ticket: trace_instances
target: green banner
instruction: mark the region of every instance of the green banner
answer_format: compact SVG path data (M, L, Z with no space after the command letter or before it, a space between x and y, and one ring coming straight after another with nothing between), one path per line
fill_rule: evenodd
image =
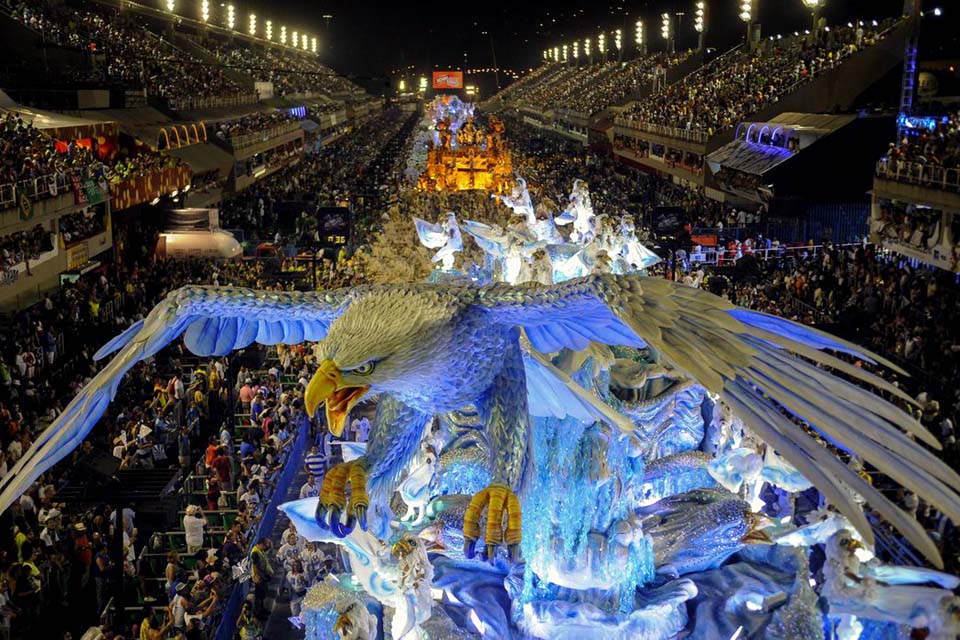
M83 189L86 195L88 205L89 204L95 204L103 201L107 198L104 190L94 179L85 179L82 183Z

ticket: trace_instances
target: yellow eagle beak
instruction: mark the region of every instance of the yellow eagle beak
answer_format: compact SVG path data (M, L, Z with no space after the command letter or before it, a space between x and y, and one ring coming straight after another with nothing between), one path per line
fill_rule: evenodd
M349 385L344 383L340 371L331 359L326 359L321 363L319 368L309 382L305 391L304 402L308 415L313 416L321 403L325 404L326 418L329 430L335 436L341 436L345 428L348 416L353 407L363 398L370 389L370 385Z

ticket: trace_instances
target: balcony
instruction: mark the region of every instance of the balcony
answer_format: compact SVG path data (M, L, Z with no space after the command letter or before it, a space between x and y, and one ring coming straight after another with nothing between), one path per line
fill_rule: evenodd
M960 213L960 169L944 167L930 164L887 159L883 158L877 163L874 182L874 193L879 196L948 210Z

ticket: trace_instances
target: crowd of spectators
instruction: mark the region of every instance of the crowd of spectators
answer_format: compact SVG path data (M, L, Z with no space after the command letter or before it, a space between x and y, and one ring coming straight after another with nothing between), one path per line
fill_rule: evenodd
M871 25L825 29L814 44L802 34L764 42L755 49L741 47L715 60L703 68L633 106L618 119L618 123L637 127L660 126L680 130L693 131L708 137L737 124L747 117L778 101L801 84L838 65L850 55L877 42L885 36L888 23L876 26Z
M234 120L217 122L213 127L216 136L221 140L228 141L240 136L261 133L274 127L294 122L299 120L282 109L273 111L256 112Z
M926 128L907 131L903 139L896 143L891 143L879 169L886 178L892 177L904 181L936 185L943 180L943 170L957 170L960 166L960 112L953 112L935 119L935 127L931 130ZM960 177L954 173L951 183L955 189L960 184Z
M99 171L100 163L85 149L74 144L66 145L65 150L58 150L56 140L27 121L18 113L9 111L4 113L0 129L0 185L50 176L58 172L64 172L74 169L86 169Z
M256 81L271 82L275 96L314 93L343 96L350 95L363 95L363 90L345 78L319 62L315 53L283 48L262 48L235 39L228 42L209 37L202 44L226 66L238 70Z
M80 9L44 0L20 0L11 5L11 14L23 24L41 34L45 41L102 55L104 61L90 79L106 82L119 82L129 89L144 89L148 95L166 98L173 104L183 100L252 94L252 87L245 87L230 78L218 67L208 64L167 41L160 26L151 24L133 12L121 12L105 6L87 5Z
M102 209L98 207L93 207L67 214L58 219L58 226L65 246L87 239L95 235L102 233L106 230L106 217Z
M37 224L31 229L12 233L0 238L0 272L5 272L17 265L27 260L36 258L40 254L53 249L52 234L41 225Z
M500 95L508 99L545 109L566 109L587 115L599 112L636 94L644 87L651 87L658 76L664 76L668 68L681 63L691 55L690 51L672 55L664 52L654 53L626 61L608 61L582 65L554 65L550 63L504 90Z

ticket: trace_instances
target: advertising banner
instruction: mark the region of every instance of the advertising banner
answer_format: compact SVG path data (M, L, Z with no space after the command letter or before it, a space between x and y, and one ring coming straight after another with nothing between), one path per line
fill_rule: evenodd
M458 71L433 71L433 88L442 90L463 89L463 73Z

